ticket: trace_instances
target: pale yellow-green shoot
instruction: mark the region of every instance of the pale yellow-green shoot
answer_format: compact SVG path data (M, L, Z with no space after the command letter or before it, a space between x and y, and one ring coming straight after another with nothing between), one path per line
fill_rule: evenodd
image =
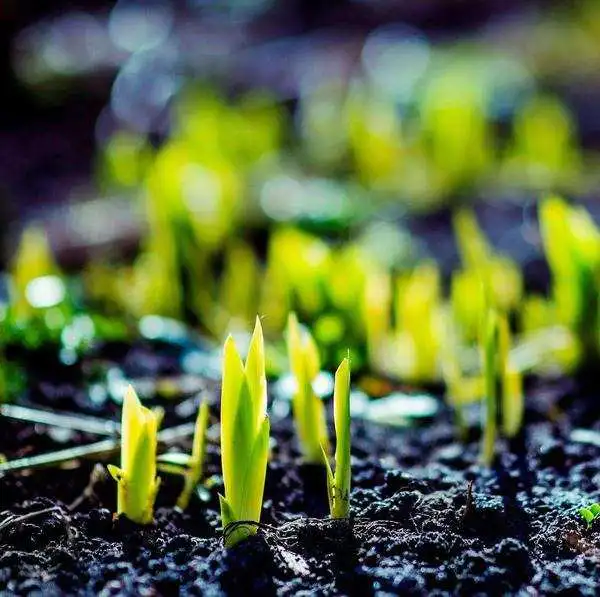
M517 188L527 187L539 189L572 187L578 181L581 171L581 154L578 144L578 135L573 118L565 106L556 97L545 95L534 95L517 113L514 120L513 140L509 149L504 168L504 176Z
M269 449L269 420L267 414L267 389L265 371L264 341L260 321L257 317L245 366L230 335L225 343L222 382L221 405L221 453L225 495L220 497L221 513L226 547L231 547L255 533L261 512Z
M148 524L152 522L154 504L160 482L156 475L157 432L162 417L161 413L144 407L133 388L129 385L123 403L121 431L121 466L107 465L111 476L118 482L118 514L124 514L131 520L140 524Z
M552 273L553 295L559 321L572 329L579 339L583 350L583 358L592 358L599 353L599 320L598 275L600 267L600 234L592 219L584 209L570 206L559 197L549 196L541 203L539 212L540 220L540 227L546 255Z
M523 293L523 280L520 267L511 259L494 251L480 227L474 214L471 210L463 209L454 214L453 222L457 244L464 269L463 279L456 282L463 287L453 288L453 292L468 293L468 286L483 283L487 302L492 301L493 305L504 311L514 310L519 306ZM485 316L485 310L477 312L476 308L481 306L480 301L470 299L464 307L470 309L471 316L461 315L463 319L470 320L471 330L474 322L482 321Z
M208 403L203 399L199 409L196 421L192 448L192 452L185 475L184 488L177 501L177 507L181 510L185 510L189 503L192 493L199 483L203 475L203 470L206 452L206 433L208 425L210 413Z
M490 308L486 318L482 350L483 369L485 388L485 400L482 449L482 460L485 465L491 465L494 456L495 442L498 431L498 417L501 422L501 432L505 437L512 438L518 434L522 426L524 410L524 399L521 373L510 359L510 346L511 342L509 325L506 317Z
M350 399L350 364L349 359L345 358L338 368L335 375L334 396L334 419L336 438L335 463L335 473L333 472L324 448L322 450L322 455L326 468L329 504L331 517L339 519L348 518L350 507L351 466L351 430Z
M25 229L22 235L20 243L12 264L12 304L17 318L27 318L36 310L27 300L27 288L33 280L46 276L57 275L59 271L51 251L46 234L43 228L32 226Z
M505 436L511 438L517 435L522 427L524 412L524 399L522 375L512 364L508 363L503 375L502 384L502 431Z
M315 341L308 330L301 330L295 313L290 313L288 318L287 335L287 348L292 372L296 381L296 391L293 397L292 404L296 429L301 451L305 462L317 464L322 462L322 446L329 451L329 442L327 433L324 403L315 393L312 385L320 370L320 363L318 351Z
M440 356L442 377L446 386L446 397L448 402L453 409L455 421L459 438L465 442L468 435L468 426L464 411L466 405L479 401L483 393L483 379L481 375L464 375L460 358L461 346L459 342L455 324L449 313L445 311L442 315L442 325L441 332L443 340L441 344Z
M441 285L439 268L433 263L425 262L417 267L408 277L398 279L396 286L395 308L397 348L399 354L397 371L395 373L414 381L432 380L437 378L439 373L439 346L440 342L439 325L439 318L441 298Z
M244 329L250 325L258 306L256 293L250 292L240 292L240 288L258 288L260 283L260 270L258 260L252 248L245 243L238 241L229 246L226 250L224 268L221 276L218 293L221 321L221 329L231 329L232 324L243 325Z
M361 312L363 323L367 353L370 365L374 370L378 367L381 356L382 348L391 334L392 286L391 276L389 272L382 268L373 267L368 270L362 292Z
M481 451L481 460L484 465L490 466L494 458L498 426L497 422L499 410L498 377L499 371L503 370L501 363L501 324L498 314L493 310L489 310L484 326L481 352L485 386L485 392L483 414L483 429Z

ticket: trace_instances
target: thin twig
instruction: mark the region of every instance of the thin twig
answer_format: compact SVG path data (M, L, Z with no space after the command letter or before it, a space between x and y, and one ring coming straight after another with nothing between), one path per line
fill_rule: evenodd
M52 466L78 459L111 455L118 451L121 442L117 438L104 440L90 444L65 449L43 454L22 458L0 463L0 473L13 472L33 468ZM165 429L158 433L158 440L165 445L177 440L191 436L194 431L195 424L191 422Z
M88 483L82 492L72 503L67 506L67 510L72 511L74 510L86 500L95 496L95 485L107 476L106 468L97 462L90 475Z
M114 421L68 413L58 413L50 411L8 404L0 405L0 415L10 418L35 423L56 427L64 428L91 434L111 436L116 435L120 429L120 424Z
M52 507L37 511L28 513L21 515L17 515L11 512L0 524L0 533L10 526L14 524L19 524L27 520L46 514L53 512L61 512L61 508L57 506Z

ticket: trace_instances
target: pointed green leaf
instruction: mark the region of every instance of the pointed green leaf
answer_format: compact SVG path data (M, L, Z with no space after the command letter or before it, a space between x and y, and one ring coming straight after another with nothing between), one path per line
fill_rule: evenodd
M579 513L581 517L585 520L588 525L589 527L593 521L595 517L594 515L589 508L585 507L583 507L579 509Z
M336 433L335 474L334 517L339 518L347 517L349 512L349 499L351 480L351 429L350 406L350 366L349 359L345 358L336 371L334 389L334 420Z
M123 481L124 475L124 471L120 468L114 465L108 463L107 467L108 471L111 476L117 483L121 483Z
M230 524L236 520L236 516L231 506L224 496L219 493L219 499L221 514L221 518L223 527L226 528Z
M328 499L330 513L333 517L334 507L335 479L331 467L328 456L323 446L321 449L322 459L326 472L327 487Z
M254 415L253 423L257 429L267 408L267 398L265 368L264 342L262 328L260 319L257 315L254 331L251 340L247 359L245 369L246 378L252 398L251 402Z
M206 447L206 433L208 426L210 411L207 400L203 400L200 406L196 421L192 451L192 461L201 468L205 457Z
M259 431L254 442L242 484L244 490L239 512L241 520L251 520L259 522L262 508L263 496L269 450L269 442L270 424L268 416L265 415Z
M245 384L245 376L242 362L232 337L231 336L225 341L221 396L221 457L226 496L230 496L235 482L234 475L236 468L235 430L238 423L237 414L242 388Z
M494 456L497 431L498 397L497 392L498 368L498 317L494 310L489 310L484 333L482 353L486 395L485 396L483 414L484 412L481 459L486 466L491 466Z

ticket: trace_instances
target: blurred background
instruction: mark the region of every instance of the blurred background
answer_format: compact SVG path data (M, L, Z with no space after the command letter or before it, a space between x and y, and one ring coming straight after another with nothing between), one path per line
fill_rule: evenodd
M295 204L283 208L269 193L292 178L303 185L309 176L343 185L345 194L367 193L361 201L395 199L421 211L460 197L471 200L480 195L515 195L524 190L560 187L585 194L594 186L595 168L586 168L595 157L600 131L599 96L600 9L594 0L551 1L515 0L425 0L417 3L400 0L338 0L331 2L259 0L38 1L3 0L0 12L3 110L0 115L0 177L5 212L25 219L50 206L105 197L108 212L143 176L139 152L151 154L183 126L208 153L216 153L210 119L222 120L219 110L230 110L225 143L255 145L253 160L266 152L278 164L255 178L255 185L244 194L244 201L254 200L267 217L284 217L299 209ZM316 205L327 202L333 188L324 184L309 193ZM128 235L134 222L127 220L104 236Z
M99 0L75 1L3 0L0 9L0 65L3 109L0 113L0 202L4 265L13 264L23 229L42 228L62 269L81 273L88 299L105 312L166 315L194 322L205 334L220 338L228 328L248 329L254 313L267 314L267 333L282 330L288 307L297 309L303 320L315 324L320 345L336 344L362 301L376 309L384 285L364 276L375 271L403 272L432 257L440 264L443 280L459 259L449 214L458 207L473 206L483 230L500 253L510 256L524 271L526 288L543 291L548 285L535 223L537 200L551 191L585 202L593 213L600 174L600 3L595 0L333 0L321 3L307 0Z

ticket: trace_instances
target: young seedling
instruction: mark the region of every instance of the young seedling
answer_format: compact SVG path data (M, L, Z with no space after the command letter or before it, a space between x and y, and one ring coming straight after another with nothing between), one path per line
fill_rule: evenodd
M55 262L44 229L32 226L25 229L22 235L18 250L14 258L12 266L12 302L18 316L28 316L33 308L26 298L29 284L35 279L47 276L56 276L59 272L58 267Z
M493 461L496 437L498 432L498 420L500 414L501 424L501 430L504 436L512 438L521 430L524 408L524 402L521 373L510 361L510 331L507 317L490 308L487 315L483 332L482 358L485 394L485 403L483 428L482 455L481 459L486 466L490 466Z
M455 324L451 316L447 312L442 315L443 333L440 354L442 376L446 387L446 397L454 413L454 419L457 429L457 435L461 441L466 441L468 436L468 424L465 412L465 406L478 401L483 394L483 376L466 375L463 371L460 356L461 346L459 342Z
M472 330L483 321L487 305L491 300L493 305L505 312L510 312L516 309L520 304L523 292L523 279L521 268L511 259L503 255L496 253L479 226L475 215L472 211L464 209L456 213L453 220L455 235L464 270L458 273L458 280L452 284L453 306L460 316L459 322L466 327L465 331ZM481 303L478 292L474 302L470 293L481 283L484 287L484 294L487 298L487 303Z
M257 318L245 366L231 336L225 341L221 401L221 451L225 496L219 495L225 543L228 548L255 534L261 511L269 448L269 420L266 412L267 394L263 333L260 322Z
M540 206L540 227L546 255L552 274L553 296L560 322L572 329L579 339L584 357L591 361L600 353L598 332L599 326L598 274L600 267L600 233L587 212L581 208L572 207L558 197L552 196L545 199Z
M177 506L181 511L185 510L188 506L192 493L202 478L206 451L206 432L208 425L210 413L208 403L203 399L199 409L196 421L193 441L192 452L185 475L185 479L184 488L177 501Z
M494 457L497 433L498 403L498 380L499 360L498 356L500 341L500 325L496 311L489 311L484 327L483 334L482 361L484 377L484 385L485 389L483 431L481 451L481 460L486 466L490 466Z
M351 465L350 392L350 364L349 359L345 358L338 368L335 375L334 396L334 420L336 436L335 465L335 474L332 470L324 446L322 450L322 457L326 468L329 504L331 517L337 519L348 518L350 506Z
M366 275L362 291L362 301L361 310L367 354L370 366L376 370L380 365L382 347L391 335L392 285L391 274L382 267L371 267Z
M600 503L594 503L590 505L583 507L579 509L579 515L584 519L587 524L588 529L591 528L592 524L600 515Z
M123 403L121 431L121 468L108 464L108 471L118 484L118 514L124 514L131 520L140 524L150 524L153 518L153 508L160 482L156 475L157 432L163 413L143 407L134 389L130 385L125 395Z
M431 380L436 379L439 373L439 318L441 303L441 278L438 266L427 262L419 266L407 277L398 279L396 284L395 313L398 348L403 357L399 359L401 370L394 372L415 381Z
M507 356L505 370L503 371L501 383L502 391L502 431L505 437L512 438L517 436L522 427L524 412L524 401L523 380L521 372L509 361Z
M287 335L287 348L292 371L296 381L297 387L292 403L294 418L300 446L305 462L313 464L318 464L322 462L322 445L329 453L329 442L327 433L324 404L314 391L312 384L320 370L319 356L317 346L308 330L301 330L295 313L290 313L288 320Z

